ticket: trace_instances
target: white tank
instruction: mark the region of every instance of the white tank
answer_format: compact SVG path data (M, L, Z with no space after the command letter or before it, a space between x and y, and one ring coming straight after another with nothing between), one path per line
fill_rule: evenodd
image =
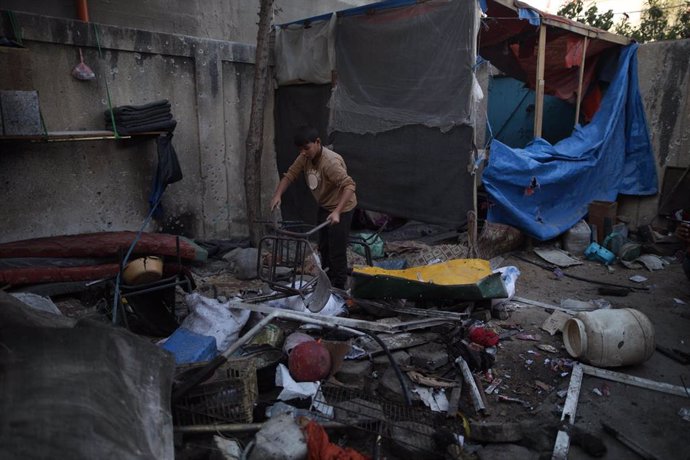
M655 350L655 333L653 325L647 316L636 310L628 308L624 309L603 309L590 312L582 312L566 322L563 332L563 338L566 349L571 356L589 364L600 367L615 367L632 365L642 363L651 357Z

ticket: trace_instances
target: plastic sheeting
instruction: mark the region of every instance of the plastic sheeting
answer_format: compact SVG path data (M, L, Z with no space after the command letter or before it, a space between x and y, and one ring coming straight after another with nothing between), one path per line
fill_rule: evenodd
M373 14L339 17L336 29L336 66L339 78L331 101L332 117L330 130L359 134L378 133L409 125L421 125L438 128L445 132L455 126L472 122L473 65L476 59L476 38L479 14L476 2L433 0L410 6L379 11Z
M128 459L174 459L172 417L169 409L174 365L172 357L147 340L122 329L116 329L95 321L84 320L80 321L32 309L5 293L0 291L0 382L0 458Z
M515 226L536 239L545 240L555 237L572 227L587 213L589 202L596 200L615 201L618 194L651 195L657 193L657 174L638 85L637 66L637 43L621 49L615 77L603 99L601 106L589 125L576 127L572 136L552 145L539 137L523 149L514 149L498 141L492 141L489 163L483 175L484 184L493 202L488 215L488 220Z
M336 17L334 13L329 20L312 23L307 26L296 24L277 28L275 38L275 56L276 78L279 85L294 83L310 83L321 84L330 83L332 78L332 71L335 67L335 51L334 47Z

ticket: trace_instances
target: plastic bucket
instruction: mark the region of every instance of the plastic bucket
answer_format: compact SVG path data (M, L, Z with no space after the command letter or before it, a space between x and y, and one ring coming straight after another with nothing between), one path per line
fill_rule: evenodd
M655 334L653 325L647 316L635 309L606 309L589 312L582 312L566 322L563 332L564 343L567 351L573 357L596 366L605 367L614 367L632 365L642 363L651 357L655 350Z

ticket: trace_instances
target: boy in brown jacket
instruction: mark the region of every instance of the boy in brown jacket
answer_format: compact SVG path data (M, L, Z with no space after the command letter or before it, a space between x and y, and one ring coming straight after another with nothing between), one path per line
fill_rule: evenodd
M347 256L346 252L353 212L357 204L355 192L356 184L348 174L345 163L340 155L324 147L316 129L309 127L300 127L293 139L299 150L299 155L282 178L276 189L270 204L272 210L280 205L282 194L299 176L303 175L307 185L319 205L318 222L329 221L330 225L323 228L319 234L319 248L322 266L327 272L332 285L337 288L345 289L347 278Z

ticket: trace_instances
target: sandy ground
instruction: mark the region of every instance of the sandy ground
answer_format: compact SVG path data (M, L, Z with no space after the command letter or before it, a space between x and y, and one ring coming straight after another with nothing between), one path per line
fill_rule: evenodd
M647 286L650 290L634 292L625 297L609 297L598 294L596 284L565 278L557 279L553 273L513 257L508 257L502 265L516 265L521 271L516 294L521 297L557 305L565 298L584 300L603 298L609 301L613 308L635 308L646 314L654 324L657 344L690 352L690 285L679 264L672 264L660 271L632 270L616 264L612 274L604 265L586 261L584 265L563 269L564 272L585 278L628 286ZM690 459L685 437L690 431L690 422L683 420L678 413L682 407L690 408L690 399L585 376L577 409L576 425L602 438L607 448L606 459L639 458L636 454L615 439L603 433L601 426L602 420L640 445L656 458ZM549 315L543 308L518 308L507 321L494 322L500 324L519 324L526 333L540 334L542 343L548 343L560 350L558 354L545 353L533 347L538 343L504 339L497 358L496 375L511 373L512 378L505 394L542 404L531 413L547 419L562 406L564 399L535 387L533 381L538 379L555 387L554 392L567 388L570 376L563 376L544 365L544 359L567 358L560 332L553 337L538 328ZM640 365L616 369L627 374L679 386L690 385L690 367L676 362L656 351L650 360ZM496 408L499 418L509 419L529 417L530 411L514 404L508 408L504 402L496 402L491 405ZM592 458L575 445L571 450L569 458L576 459ZM633 275L644 275L649 281L636 285L627 279ZM533 254L521 253L515 255L544 263ZM527 358L535 361L530 365L526 365ZM601 391L605 396L596 395L595 389ZM540 355L530 354L528 350L537 351ZM674 298L686 303L681 305Z

